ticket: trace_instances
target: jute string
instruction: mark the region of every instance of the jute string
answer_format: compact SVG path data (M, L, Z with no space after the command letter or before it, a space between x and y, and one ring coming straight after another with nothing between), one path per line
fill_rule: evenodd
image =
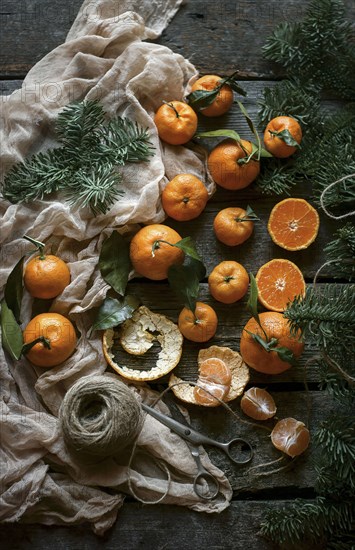
M98 375L84 377L78 380L69 390L65 396L60 409L59 415L65 442L69 448L84 455L90 455L103 458L116 454L133 442L141 430L143 419L142 409L133 392L122 382L118 379Z

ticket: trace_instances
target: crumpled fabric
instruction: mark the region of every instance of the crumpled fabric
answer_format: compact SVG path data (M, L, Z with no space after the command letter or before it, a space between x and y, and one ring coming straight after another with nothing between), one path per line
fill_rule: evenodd
M192 64L166 47L145 41L159 35L179 8L181 0L145 0L139 1L85 0L65 42L47 55L29 72L20 89L3 98L0 105L0 173L2 179L12 165L34 152L53 146L53 121L64 106L74 100L99 99L109 116L119 115L129 117L149 130L156 154L149 162L123 167L124 195L106 214L94 217L90 211L72 209L58 197L26 204L13 205L0 199L1 234L0 294L11 270L31 245L21 238L26 234L47 244L46 250L59 255L69 264L72 282L52 304L51 310L68 316L76 325L81 335L75 353L64 364L45 370L32 366L25 358L14 362L0 348L0 419L1 449L0 522L39 522L46 524L75 524L88 521L96 533L102 534L113 524L126 493L130 493L126 455L84 464L70 454L64 444L58 420L58 412L65 392L79 377L106 372L107 367L102 351L100 334L89 335L94 308L100 305L109 290L98 269L98 256L103 240L117 229L123 233L137 231L138 224L164 221L164 214L160 199L161 190L169 179L182 172L190 172L203 179L210 194L215 190L205 167L204 153L200 149L160 144L152 116L163 100L182 99L197 74ZM141 500L156 501L167 491L163 502L187 506L198 511L219 512L226 508L231 500L232 490L224 474L210 462L206 453L202 454L202 463L220 482L220 494L214 501L201 501L194 493L192 483L196 467L185 442L148 415L141 431L130 474L133 491ZM151 404L157 396L148 387L130 385L138 399ZM22 304L21 318L24 326L30 319L32 300L26 292ZM158 466L164 462L171 474L171 485L167 486L165 471ZM158 408L167 413L165 405L159 402Z

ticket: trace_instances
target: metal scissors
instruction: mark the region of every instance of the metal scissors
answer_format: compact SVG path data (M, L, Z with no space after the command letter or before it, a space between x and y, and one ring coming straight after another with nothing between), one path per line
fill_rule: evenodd
M243 465L248 463L252 460L253 454L253 450L250 444L246 441L237 437L228 442L223 443L210 438L194 430L186 424L183 424L168 416L143 403L141 403L142 409L187 441L192 455L196 463L198 470L193 483L194 492L201 498L207 500L211 500L215 498L219 491L219 482L213 475L204 468L201 461L199 449L199 445L209 445L221 449L235 465Z

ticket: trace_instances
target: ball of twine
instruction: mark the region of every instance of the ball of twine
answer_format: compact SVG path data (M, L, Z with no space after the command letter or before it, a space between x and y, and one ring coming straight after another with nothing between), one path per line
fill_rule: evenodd
M102 458L118 454L136 438L142 426L143 416L141 407L134 394L125 384L118 379L100 375L82 377L71 387L65 396L60 408L59 417L65 441L68 447L78 453Z

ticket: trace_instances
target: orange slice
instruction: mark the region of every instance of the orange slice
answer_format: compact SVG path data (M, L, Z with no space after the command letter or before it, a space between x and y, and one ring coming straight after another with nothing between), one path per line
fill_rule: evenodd
M270 216L268 223L268 230L271 237L275 244L287 250L295 251L307 248L315 239L318 233L319 225L319 216L317 212L306 200L297 198L288 198L276 204L272 210Z
M272 396L264 389L253 387L244 393L240 403L241 408L244 414L256 420L266 420L272 418L276 413L276 407L275 402Z
M306 285L303 275L299 268L291 261L284 259L274 259L261 266L256 276L256 280L258 288L258 296L259 300L266 309L273 311L282 312L286 309L288 302L292 301L296 296L305 294Z

